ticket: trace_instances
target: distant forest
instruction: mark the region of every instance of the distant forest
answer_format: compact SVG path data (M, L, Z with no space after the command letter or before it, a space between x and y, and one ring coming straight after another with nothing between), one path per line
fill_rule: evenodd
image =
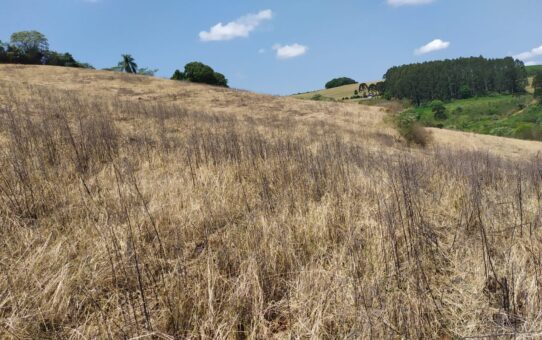
M452 60L436 61L394 67L388 70L384 77L387 97L402 99L410 99L416 106L435 99L446 100L468 98L474 96L483 96L491 93L510 94L524 92L527 81L527 72L523 63L510 57L499 59L486 59L482 57L472 57Z

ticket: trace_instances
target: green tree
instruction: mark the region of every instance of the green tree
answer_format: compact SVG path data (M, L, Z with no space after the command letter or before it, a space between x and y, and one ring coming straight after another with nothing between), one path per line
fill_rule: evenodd
M467 85L462 85L459 90L459 97L462 99L467 99L472 97L472 92L471 88Z
M377 88L376 84L370 84L368 87L368 91L370 95L374 96L378 94L377 92Z
M171 78L169 79L174 80L180 81L182 80L186 80L185 74L179 71L180 70L175 70L175 71Z
M216 80L214 73L215 73L211 67L200 62L192 62L185 65L185 70L184 72L186 79L192 82L210 84L215 84Z
M79 63L75 60L71 54L67 53L62 54L52 51L48 51L45 56L45 64L54 66L77 67L81 67Z
M228 81L226 78L222 73L214 72L214 76L216 81L216 84L215 85L224 87L228 87Z
M342 86L347 85L354 84L358 83L356 81L350 78L346 77L339 77L341 78L337 78L333 79L325 84L325 88L328 89Z
M446 110L446 108L443 102L439 100L435 100L431 102L430 106L436 120L443 120L447 119Z
M7 62L7 49L4 43L0 40L0 63Z
M46 37L41 33L37 31L22 31L11 34L11 45L22 51L24 53L28 53L31 51L37 51L42 52L48 51L49 47L48 41Z
M375 90L379 96L385 93L385 82L381 81L375 84Z
M361 83L359 86L358 90L360 93L364 93L368 91L368 85L365 83Z
M200 62L192 62L185 65L184 72L180 72L179 70L176 70L171 78L173 80L186 80L191 82L208 84L217 86L228 87L228 81L224 75L220 73L214 71L211 67Z
M135 59L129 54L123 54L122 56L122 60L119 62L118 67L122 72L137 74L138 66L135 62Z

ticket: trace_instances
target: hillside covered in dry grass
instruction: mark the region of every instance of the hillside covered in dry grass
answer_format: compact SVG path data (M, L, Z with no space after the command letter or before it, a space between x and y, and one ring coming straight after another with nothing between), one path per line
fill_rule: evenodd
M542 336L542 164L540 143L433 129L432 144L425 149L409 148L387 124L385 109L354 104L314 102L109 72L47 67L0 66L0 331L1 338L241 338L381 338L444 339L490 335L532 339Z

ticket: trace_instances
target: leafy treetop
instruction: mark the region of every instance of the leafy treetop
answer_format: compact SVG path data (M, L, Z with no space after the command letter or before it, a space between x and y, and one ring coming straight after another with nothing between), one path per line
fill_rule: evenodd
M346 85L354 84L358 83L355 80L347 77L339 77L341 78L337 78L333 79L325 84L325 88L328 89L329 89Z
M192 62L185 65L184 72L176 70L171 78L173 80L184 80L197 83L201 83L225 87L228 87L228 81L224 75L220 73L214 71L211 67L200 62Z

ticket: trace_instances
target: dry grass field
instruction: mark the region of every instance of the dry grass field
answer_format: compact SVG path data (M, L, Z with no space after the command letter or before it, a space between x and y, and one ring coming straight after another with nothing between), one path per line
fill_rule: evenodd
M424 149L408 147L388 124L386 109L355 104L306 101L109 72L48 67L0 66L0 338L29 339L153 338L164 339L250 339L331 338L368 339L541 338L542 332L542 143L432 129L432 143Z

